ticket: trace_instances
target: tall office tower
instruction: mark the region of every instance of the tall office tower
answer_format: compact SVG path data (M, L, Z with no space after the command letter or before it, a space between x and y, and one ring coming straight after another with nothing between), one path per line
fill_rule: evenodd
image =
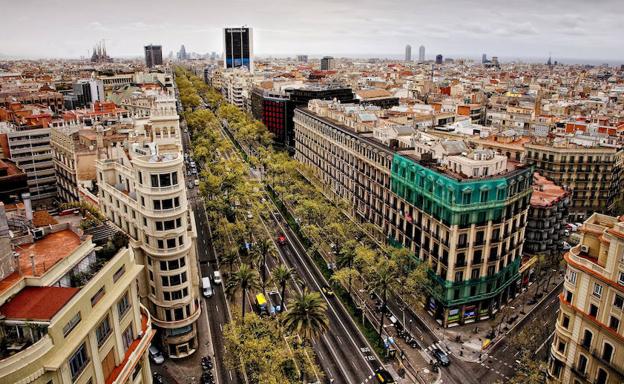
M484 52L482 55L482 64L485 64L487 61L487 56Z
M422 45L419 48L419 62L422 63L425 61L425 47L426 46Z
M307 63L308 61L308 55L297 55L297 60L298 62Z
M224 68L231 68L246 67L249 71L253 71L253 32L252 28L246 27L242 27L238 28L224 28Z
M443 62L443 55L439 54L437 55L436 56L435 63L438 64L442 64Z
M405 46L405 60L406 62L410 62L411 60L411 44L410 46L409 44Z
M158 45L148 45L144 47L145 51L145 59L147 68L152 68L158 65L162 65L163 62L162 57L162 46Z
M137 263L131 249L123 246L111 248L112 252L103 252L92 240L95 236L86 235L63 216L47 217L59 223L36 228L32 220L32 213L24 200L25 212L6 212L4 205L0 203L0 331L4 341L0 349L0 383L51 383L62 384L85 383L153 383L147 351L154 336L152 317L139 300L136 280L143 272L144 266Z
M615 217L594 213L579 229L581 241L563 256L567 265L562 294L559 298L560 308L550 349L550 358L547 376L547 383L588 383L611 384L622 383L624 376L624 327L621 323L624 306L624 271L622 267L622 259L624 255L624 221Z
M320 67L321 66L320 70L331 70L335 69L335 60L333 57L329 56L326 56L321 59Z
M496 56L492 56L492 57L491 61L493 66L499 67L500 65L498 59L498 57Z
M319 183L350 204L350 212L360 220L373 224L392 246L405 247L413 256L429 265L434 286L427 300L427 309L441 326L446 327L490 318L519 292L521 277L520 267L532 182L531 167L507 161L506 157L491 150L471 149L462 141L444 140L404 125L399 133L395 125L387 124L374 113L354 104L344 104L331 101L311 100L306 108L297 108L294 115L295 159L311 167L317 175ZM357 118L360 112L369 114L365 123ZM371 122L375 127L375 141L369 136ZM346 163L339 159L353 159Z
M201 312L200 302L198 298L199 284L195 244L197 235L191 209L186 196L181 138L175 98L167 95L157 95L149 104L150 118L152 122L147 142L135 142L128 149L118 145L109 150L108 159L97 160L96 165L99 202L107 218L130 236L130 245L137 258L146 268L139 280L139 295L151 314L153 322L158 330L157 338L170 358L182 358L193 354L198 348L197 322ZM146 108L139 98L136 105L127 107L142 112Z
M186 52L185 46L182 43L180 50L178 51L177 56L178 60L185 60L189 57L188 56Z

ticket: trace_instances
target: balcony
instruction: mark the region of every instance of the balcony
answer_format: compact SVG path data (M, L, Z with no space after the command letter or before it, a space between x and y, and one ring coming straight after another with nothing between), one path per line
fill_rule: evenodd
M51 337L46 334L46 335L30 346L16 353L6 357L0 357L0 378L6 377L27 367L27 366L35 363L49 352L53 347L53 343ZM43 368L41 368L39 373L43 374Z
M123 361L117 366L114 369L104 382L107 384L127 383L128 378L132 373L136 365L140 363L148 348L154 336L156 331L152 329L152 324L151 317L147 309L142 305L140 305L141 311L141 334L131 343L126 352Z

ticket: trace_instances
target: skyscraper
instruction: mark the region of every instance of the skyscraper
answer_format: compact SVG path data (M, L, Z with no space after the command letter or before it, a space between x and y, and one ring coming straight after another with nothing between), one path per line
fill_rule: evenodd
M425 49L424 45L421 45L419 48L419 62L422 63L425 61Z
M443 55L439 54L437 55L436 56L435 63L438 64L442 64L443 62Z
M488 61L487 58L487 56L484 52L482 55L482 64L484 64Z
M158 45L151 45L151 44L144 47L145 51L145 60L147 68L151 68L158 65L162 65L163 62L162 57L162 46Z
M321 70L333 70L335 67L335 61L333 57L329 56L326 56L321 59Z
M411 60L411 45L407 44L405 47L405 60L406 62L410 62Z
M253 71L253 47L252 28L244 27L238 28L224 28L224 67L229 68L246 67L249 71Z
M177 54L177 58L180 60L185 60L188 58L187 55L184 44L183 46L182 44L181 47L178 53Z

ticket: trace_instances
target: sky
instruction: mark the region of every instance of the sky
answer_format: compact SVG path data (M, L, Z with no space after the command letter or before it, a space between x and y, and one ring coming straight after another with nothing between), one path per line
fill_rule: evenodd
M503 58L547 58L550 52L553 58L624 62L624 0L284 0L166 0L102 0L90 1L68 0L0 0L3 17L0 29L0 57L33 57L76 58L90 55L94 43L104 39L109 55L116 57L143 56L143 46L150 43L162 45L164 54L178 51L181 44L185 44L187 52L222 52L222 27L247 25L254 28L254 52L258 55L317 55L387 57L402 57L406 44L412 45L412 56L416 58L419 45L425 45L427 58L432 58L439 53L453 57L480 57L482 53Z

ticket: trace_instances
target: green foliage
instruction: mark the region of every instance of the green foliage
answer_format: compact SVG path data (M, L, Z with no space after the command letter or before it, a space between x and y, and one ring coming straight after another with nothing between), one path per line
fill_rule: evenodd
M293 299L289 301L289 310L284 314L283 325L287 332L299 334L305 340L310 341L317 338L329 328L329 319L327 315L327 304L318 292L310 292L305 289L302 293L298 295Z

